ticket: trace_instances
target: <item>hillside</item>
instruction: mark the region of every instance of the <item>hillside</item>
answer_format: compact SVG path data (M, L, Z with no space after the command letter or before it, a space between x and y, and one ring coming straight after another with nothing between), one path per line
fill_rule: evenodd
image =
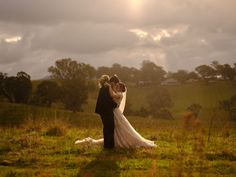
M208 83L200 82L182 85L170 86L162 86L169 91L171 98L174 103L174 105L171 110L175 118L179 118L186 110L187 107L193 103L201 104L202 110L199 117L204 117L205 120L210 114L214 108L218 106L218 102L221 100L227 99L236 94L236 82L227 82L219 81L215 83ZM150 93L154 91L159 86L150 86L144 87L128 86L127 100L131 105L132 110L138 110L142 106L148 109L148 105L146 100L146 96ZM95 107L97 91L95 93L91 93L88 101L88 105L85 105L84 108L86 112L93 112Z
M181 114L185 111L186 106L194 102L201 104L203 108L200 118L209 120L213 113L213 107L217 105L217 101L223 99L228 98L236 92L234 83L221 83L207 84L202 83L165 87L169 90L175 105L172 111L175 116L175 120L167 120L152 118L146 118L131 116L127 116L130 122L137 131L144 137L153 140L159 146L154 149L116 149L110 152L105 151L99 146L91 146L90 144L74 145L75 140L87 137L102 138L102 122L98 115L93 113L97 92L90 93L89 103L85 108L85 112L73 113L71 111L61 110L54 108L47 108L25 105L5 103L0 103L0 176L46 176L51 177L56 176L61 177L68 176L72 177L79 176L102 176L106 177L115 176L131 176L135 177L144 176L207 176L211 177L220 176L234 177L236 172L235 129L235 122L229 121L220 113L216 115L224 119L216 119L212 124L207 121L202 121L194 122L193 119L179 118ZM134 110L142 106L147 106L145 99L146 95L157 87L129 87L128 96ZM10 122L17 127L9 127L3 125L10 125Z

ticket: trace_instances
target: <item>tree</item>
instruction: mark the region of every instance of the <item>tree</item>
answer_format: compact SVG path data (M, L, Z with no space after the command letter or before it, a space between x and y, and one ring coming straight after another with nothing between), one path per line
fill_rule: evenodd
M48 70L51 74L51 77L57 80L59 83L61 87L61 99L67 109L74 111L81 111L82 109L82 105L85 104L88 96L88 93L89 81L93 79L93 74L91 74L92 68L91 66L83 63L79 63L76 61L69 58L58 60L57 60L55 64L55 66L51 66Z
M2 92L5 97L11 102L16 103L27 103L31 95L32 88L32 84L30 78L30 77L27 73L23 72L19 72L18 71L17 76L5 77L2 82Z
M214 79L216 75L216 71L211 67L207 65L201 65L195 68L195 69L199 75L200 75L203 80L208 81L211 79Z
M120 75L122 72L122 66L120 64L116 63L114 63L110 69L113 74L115 74Z
M199 114L201 109L202 109L202 106L199 104L194 103L192 104L188 107L187 108L188 111L192 112L192 114L193 114L195 118L197 118Z
M226 111L228 114L231 120L232 120L236 121L236 95L233 95L230 99L226 100L219 101L219 108L222 110Z
M142 74L140 70L136 68L132 67L128 70L130 71L129 81L134 82L139 82L137 81L141 80L141 74Z
M42 105L44 106L51 107L51 104L60 98L60 88L56 82L48 80L44 80L46 81L43 81L37 86L35 94L36 104Z
M110 75L112 74L111 69L111 68L103 66L102 67L98 67L97 72L97 77L98 79L101 75L105 74Z
M3 95L3 85L4 81L7 76L7 74L0 72L0 95Z
M226 79L233 80L235 75L236 75L234 69L235 68L232 68L229 64L226 64L222 65L222 67L221 74L224 79Z
M10 101L8 102L14 103L15 101L15 97L14 97L17 87L16 89L17 85L16 77L12 76L10 77L5 78L2 84L2 94Z
M196 80L199 79L199 78L196 72L193 71L188 74L188 79L192 79Z
M215 60L216 61L212 61L211 66L214 68L217 75L221 75L222 73L222 66L219 62Z
M121 80L127 82L130 78L130 73L131 75L130 70L130 68L123 66L122 66L119 64L116 63L112 65L111 70L112 75L116 74L117 75L118 75Z
M148 60L146 60L142 62L141 73L142 71L142 79L146 81L150 81L154 83L158 83L158 84L163 80L166 73L161 66L158 66L154 63Z
M22 72L18 72L17 75L17 90L15 96L16 103L27 103L31 95L32 91L32 84L30 79L30 75L26 74L28 73Z
M96 87L96 83L97 84L95 81L96 75L96 69L90 65L88 64L84 64L82 65L83 67L82 71L83 69L87 74L86 73L87 77L86 79L88 83L88 89L89 91L93 91Z
M168 91L165 89L161 87L160 87L153 92L151 93L147 96L147 101L149 106L150 112L152 115L165 118L172 118L172 116L168 109L169 107L170 109L173 105L173 103L170 96Z
M172 74L172 77L177 80L181 83L183 84L184 83L188 80L189 76L188 72L184 70L181 70L177 71L178 72Z
M232 67L228 64L224 64L222 65L218 63L220 62L216 61L214 61L213 60L212 65L215 69L217 73L217 75L223 76L221 77L224 79L233 80L236 75L236 71L235 69L236 65L233 66L235 67Z
M96 72L95 68L88 64L81 63L80 65L82 70L86 73L86 79L90 80L95 78L96 76Z
M61 99L64 104L65 104L65 108L74 112L78 111L82 111L82 105L86 103L87 103L88 93L88 85L84 82L80 80L75 80L73 81L69 81L65 83L62 87L62 94Z

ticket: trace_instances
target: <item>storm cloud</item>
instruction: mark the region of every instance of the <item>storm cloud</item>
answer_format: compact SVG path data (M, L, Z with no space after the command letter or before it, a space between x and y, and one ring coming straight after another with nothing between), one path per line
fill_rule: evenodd
M142 60L148 59L163 67L167 70L175 71L179 69L193 70L197 65L204 64L210 64L211 61L217 60L221 63L229 63L231 64L236 62L236 26L234 18L236 15L235 9L236 5L236 0L168 0L164 1L158 0L70 0L67 1L63 0L23 0L19 1L13 0L0 0L0 71L13 74L21 70L28 72L35 79L48 75L47 68L52 65L58 59L68 57L90 64L96 67L104 65L109 66L114 63L118 63L128 66L139 67Z

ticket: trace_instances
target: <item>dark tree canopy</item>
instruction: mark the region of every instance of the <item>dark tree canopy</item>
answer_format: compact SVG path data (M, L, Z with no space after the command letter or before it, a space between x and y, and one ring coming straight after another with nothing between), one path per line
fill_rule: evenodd
M178 70L177 72L172 74L172 77L177 80L181 83L185 83L189 78L189 73L187 71L183 70Z
M224 79L233 80L235 75L236 75L235 72L234 68L233 68L228 64L224 64L223 66L222 64L221 70L221 74Z
M32 84L30 78L30 77L27 73L23 72L18 72L16 76L7 77L3 78L1 82L2 82L1 87L2 93L10 102L17 103L27 103L31 95L32 89Z
M168 91L165 89L161 87L159 87L159 88L152 92L153 93L148 94L147 99L148 104L150 109L150 113L153 115L165 118L172 118L172 116L168 109L172 107L173 105L173 103L170 96Z
M236 121L236 95L233 95L232 97L226 100L219 101L219 108L227 112L229 116L230 119Z
M236 75L236 70L235 66L236 66L235 64L234 67L232 67L228 64L221 64L217 61L213 61L211 65L213 66L218 76L222 76L223 79L229 80L233 80Z
M141 69L142 75L142 79L146 81L152 81L154 83L159 83L163 80L165 75L166 75L166 71L164 71L162 67L158 66L154 63L148 60L144 60L146 61L143 61Z
M57 100L61 99L60 98L61 93L60 92L60 88L56 82L48 80L44 80L46 81L43 81L37 86L35 94L35 100L33 101L37 102L34 104L51 107L51 104Z
M0 95L3 95L3 85L4 81L7 76L8 75L1 72L0 73Z
M17 75L17 86L15 98L17 103L27 103L31 95L32 89L32 84L30 78L30 77L27 73L23 72L18 72Z
M192 79L196 80L200 78L199 77L196 72L193 71L188 74L188 79Z
M206 65L201 65L195 68L195 69L200 76L203 80L208 81L208 80L213 79L215 78L217 73L216 73L215 69L210 66Z
M98 68L97 71L97 77L99 77L105 73L106 74L110 75L114 75L114 74L118 75L121 80L125 82L136 82L140 80L141 80L140 76L140 70L139 70L136 68L132 67L130 68L126 66L122 66L119 64L116 63L111 66L113 67L105 67L103 66Z
M52 78L56 79L59 83L61 87L61 99L67 109L74 111L81 111L82 109L82 105L86 102L88 95L89 82L92 80L95 75L95 69L91 66L87 64L82 63L78 63L78 62L69 58L66 59L56 60L55 66L51 66L49 69Z

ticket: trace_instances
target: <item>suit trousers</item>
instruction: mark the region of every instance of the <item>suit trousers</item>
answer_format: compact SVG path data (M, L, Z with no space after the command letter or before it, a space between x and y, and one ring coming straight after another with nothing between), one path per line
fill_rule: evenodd
M113 110L111 113L107 113L107 114L100 115L102 120L103 125L103 129L104 143L104 148L106 148L110 149L114 148L114 117Z

